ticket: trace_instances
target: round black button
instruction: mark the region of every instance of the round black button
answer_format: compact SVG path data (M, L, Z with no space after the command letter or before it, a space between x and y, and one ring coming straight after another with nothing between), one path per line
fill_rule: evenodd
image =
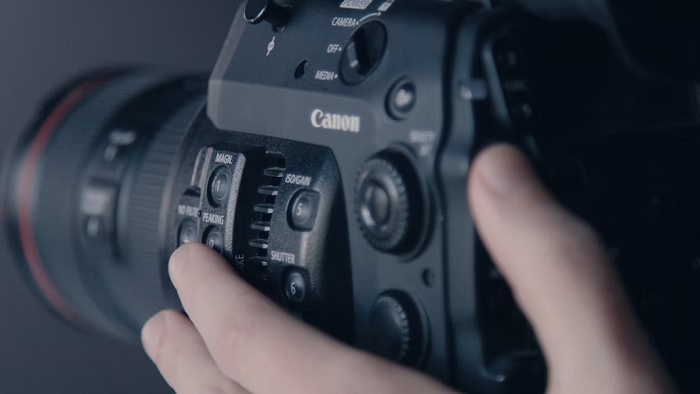
M212 228L208 233L205 241L206 245L218 253L223 253L223 235L220 230L216 228Z
M383 357L409 365L415 365L420 357L422 349L423 336L422 324L416 307L412 300L406 294L396 291L391 291L382 295L375 300L370 315L370 323L371 345L374 352Z
M197 226L195 222L190 219L185 219L181 224L178 233L178 247L190 243L197 242Z
M422 197L418 183L418 179L409 160L401 154L391 152L371 159L361 168L356 191L356 208L361 228L366 238L374 247L380 251L399 254L410 251L416 245L421 229L423 212Z
M415 84L407 79L402 79L393 86L390 91L387 98L387 111L391 117L398 120L405 119L415 106L417 98L417 93Z
M301 303L305 300L307 292L307 283L305 278L303 274L297 270L290 270L286 277L285 284L285 293L288 300L294 303Z
M209 195L211 204L215 206L219 206L225 203L230 189L231 183L230 175L228 169L224 167L220 167L214 171L210 179L209 186Z
M292 202L289 207L289 220L292 227L297 230L304 231L308 231L312 230L315 224L319 206L320 198L319 194L317 192L310 190L305 190L298 193L292 200Z
M295 202L292 209L292 216L295 223L304 225L309 219L311 215L311 207L312 203L308 197L309 196L300 196Z

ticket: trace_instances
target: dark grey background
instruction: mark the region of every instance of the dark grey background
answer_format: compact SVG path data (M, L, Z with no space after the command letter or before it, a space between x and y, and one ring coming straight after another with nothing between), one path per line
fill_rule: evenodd
M235 11L236 0L1 0L0 5L0 157L4 157L40 102L50 90L68 79L100 66L142 64L167 66L171 68L207 71L212 67ZM0 393L17 394L56 393L98 393L102 394L149 393L154 394L170 392L140 348L103 338L90 337L75 331L53 317L33 295L24 283L8 250L2 232L0 249Z

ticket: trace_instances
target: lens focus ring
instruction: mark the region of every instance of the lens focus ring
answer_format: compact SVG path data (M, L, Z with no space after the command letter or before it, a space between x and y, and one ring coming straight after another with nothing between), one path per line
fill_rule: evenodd
M161 233L160 225L165 222L161 217L161 208L164 202L167 181L171 172L176 166L177 154L190 125L204 103L204 97L197 97L191 101L180 110L162 127L162 131L156 134L151 142L135 175L133 187L129 197L129 207L126 221L127 225L126 244L129 251L129 260L147 265L154 266L168 256L161 256L160 249L163 242L159 237Z
M83 260L75 246L74 234L68 226L76 221L74 207L78 198L76 194L81 181L79 174L83 172L85 159L88 155L96 137L120 108L133 97L151 88L160 79L150 75L137 74L119 78L117 83L110 81L73 110L56 128L50 136L36 171L31 181L34 182L33 205L31 219L37 250L52 252L41 254L42 263L56 287L79 314L85 316L94 316L90 323L106 331L115 332L114 326L105 322L102 312L103 308L88 292L81 263ZM32 165L26 162L22 165Z

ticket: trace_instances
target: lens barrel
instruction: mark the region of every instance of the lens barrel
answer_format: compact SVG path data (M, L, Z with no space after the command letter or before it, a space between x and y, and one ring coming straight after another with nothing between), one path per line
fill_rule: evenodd
M193 121L202 110L206 93L206 77L157 74L146 72L105 72L85 78L57 95L43 111L36 123L15 151L5 189L5 222L26 276L55 312L73 324L85 329L102 331L128 340L138 340L140 329L149 316L164 308L179 308L179 302L167 276L167 256L162 248L165 231L161 226L168 186L172 180L177 157Z

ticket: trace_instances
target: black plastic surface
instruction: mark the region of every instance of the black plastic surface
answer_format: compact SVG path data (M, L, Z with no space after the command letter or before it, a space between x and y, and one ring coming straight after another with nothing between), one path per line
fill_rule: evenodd
M74 291L94 295L101 307L89 310L74 296L82 314L116 334L135 337L139 325L156 308L179 306L167 276L166 259L182 241L210 242L253 286L310 323L354 345L411 365L460 389L481 392L541 392L548 375L535 336L479 240L464 196L471 161L485 145L504 141L525 149L560 200L599 229L617 258L616 265L650 333L684 388L698 383L685 371L699 359L692 331L700 312L693 274L698 267L697 186L682 176L683 170L700 166L695 153L700 132L696 89L688 85L651 79L630 72L604 34L590 24L558 24L535 20L516 11L480 9L477 3L378 3L361 10L320 0L296 3L293 16L283 30L247 23L242 7L210 81L206 108L200 111L201 91L194 89L177 101L153 105L171 86L163 80L123 103L116 121L142 122L154 113L155 133L135 144L140 148L114 180L121 189L117 211L127 218L111 246L116 252L115 263L78 273L99 274L78 279ZM128 135L100 127L107 149ZM95 166L83 180L70 179L93 192ZM103 253L81 243L83 261ZM128 85L131 75L113 81L114 86ZM104 160L102 151L90 160Z

